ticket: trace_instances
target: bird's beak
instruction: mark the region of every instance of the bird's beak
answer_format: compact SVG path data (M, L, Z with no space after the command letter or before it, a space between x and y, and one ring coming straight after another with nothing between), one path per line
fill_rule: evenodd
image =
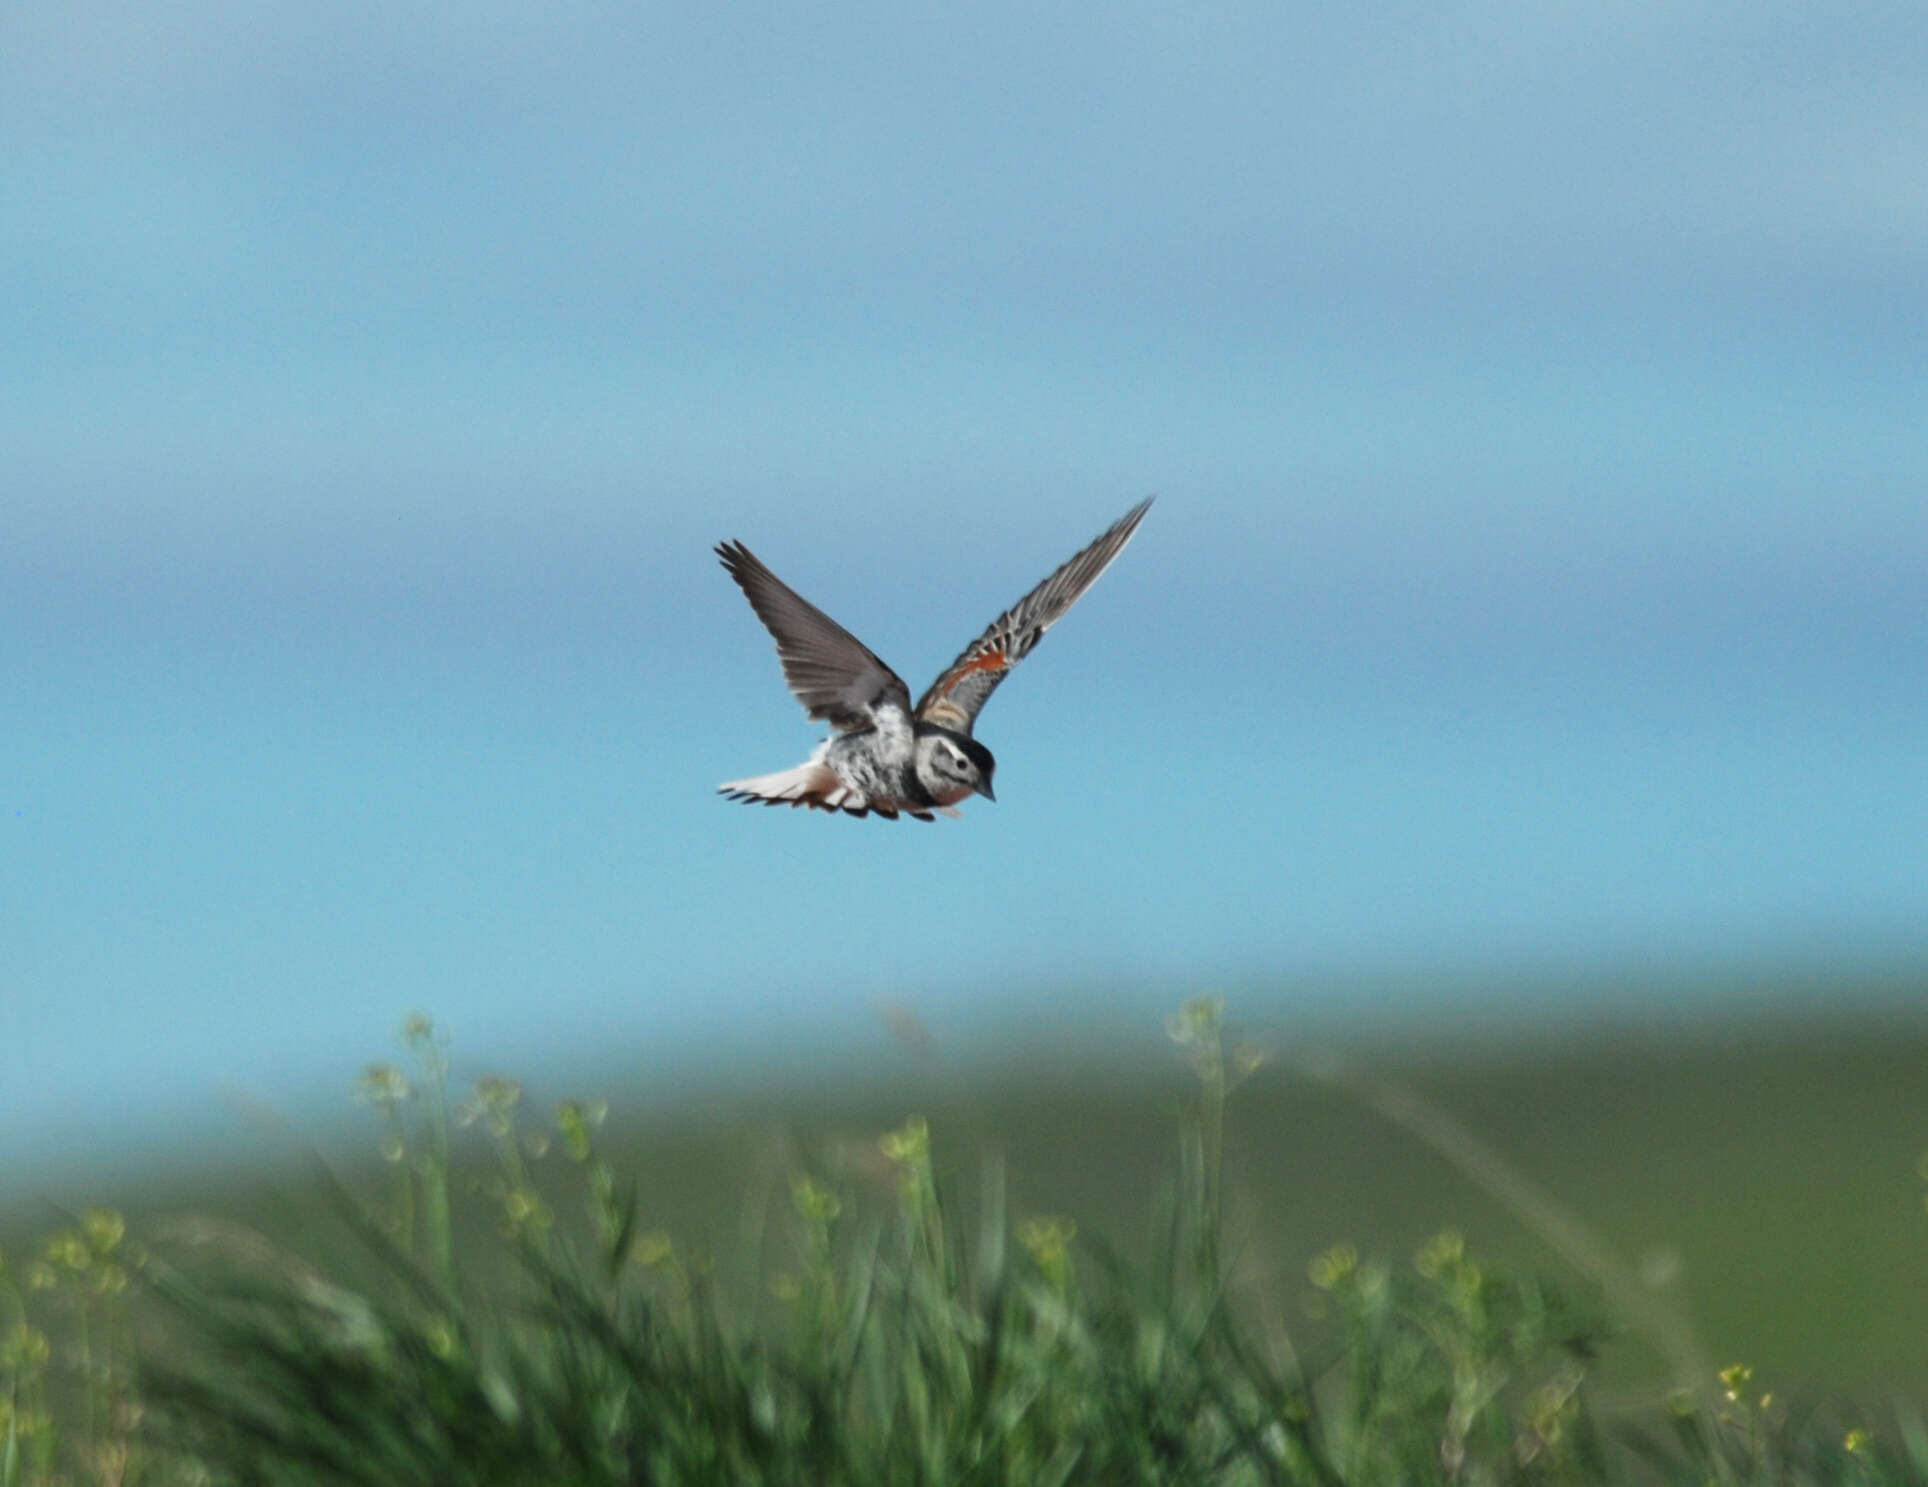
M990 781L986 780L977 787L979 793L989 800L995 803L996 798L993 792Z

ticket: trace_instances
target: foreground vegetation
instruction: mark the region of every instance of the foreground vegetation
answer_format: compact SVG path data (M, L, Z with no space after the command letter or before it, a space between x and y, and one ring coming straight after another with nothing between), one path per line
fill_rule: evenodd
M1223 1156L1228 1099L1257 1057L1228 1045L1217 1004L1196 1001L1170 1027L1193 1076L1158 1205L1148 1260L1126 1262L1055 1214L1009 1212L998 1165L955 1171L916 1116L834 1163L796 1165L777 1213L749 1203L732 1253L710 1252L648 1225L646 1198L602 1153L599 1106L571 1102L538 1122L511 1081L485 1080L453 1104L444 1047L424 1020L408 1025L413 1068L372 1067L361 1088L380 1123L387 1189L357 1194L323 1173L350 1244L281 1245L234 1226L203 1220L135 1237L107 1210L81 1213L0 1279L0 1483L925 1483L1928 1482L1928 1437L1915 1415L1845 1416L1783 1399L1740 1363L1716 1369L1675 1345L1676 1387L1630 1399L1603 1395L1597 1363L1639 1306L1581 1234L1565 1235L1596 1281L1577 1307L1540 1281L1497 1272L1450 1232L1395 1260L1335 1244L1311 1261L1301 1295L1280 1303L1252 1284L1224 1221ZM490 1156L479 1180L453 1153L478 1134ZM483 1207L488 1244L469 1243L464 1206Z

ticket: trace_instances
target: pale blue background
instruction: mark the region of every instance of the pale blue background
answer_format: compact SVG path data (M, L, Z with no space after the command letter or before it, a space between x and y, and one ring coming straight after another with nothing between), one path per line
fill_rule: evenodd
M1916 4L1014 6L82 3L10 6L0 20L0 1107L0 1164L103 1161L228 1129L226 1086L318 1120L410 1007L432 1009L472 1063L652 1071L892 1054L873 1004L908 1001L945 1037L1009 1037L1079 997L1133 1024L1210 985L1283 1028L1337 984L1398 983L1453 1024L1469 967L1523 965L1593 977L1618 965L1810 964L1918 954L1928 941L1928 13ZM1161 496L1134 546L986 712L1001 800L934 827L812 818L718 803L715 782L796 763L816 737L782 688L769 642L707 549L739 536L921 686L984 622L1146 492Z

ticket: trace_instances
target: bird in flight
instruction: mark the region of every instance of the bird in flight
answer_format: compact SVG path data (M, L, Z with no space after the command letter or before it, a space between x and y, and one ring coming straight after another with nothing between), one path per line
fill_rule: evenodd
M929 822L935 812L957 817L956 804L974 793L991 800L995 759L971 734L977 715L1011 668L1026 656L1123 550L1152 503L1148 497L1001 615L942 672L913 708L905 682L856 637L784 584L740 542L721 542L714 551L775 639L786 682L811 717L826 720L834 731L803 764L784 771L726 783L718 788L729 799L895 818L901 813Z

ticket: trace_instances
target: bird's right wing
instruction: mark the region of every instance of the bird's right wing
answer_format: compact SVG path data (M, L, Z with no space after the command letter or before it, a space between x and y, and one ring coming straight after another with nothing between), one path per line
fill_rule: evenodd
M787 684L812 717L825 720L841 732L861 731L872 726L871 710L880 703L893 703L908 713L910 696L903 680L853 635L782 582L740 542L722 542L715 549L722 564L743 591L754 611L775 639Z
M969 734L980 710L1010 670L1034 648L1045 633L1067 611L1120 554L1153 502L1147 497L997 619L934 681L916 705L918 719Z

